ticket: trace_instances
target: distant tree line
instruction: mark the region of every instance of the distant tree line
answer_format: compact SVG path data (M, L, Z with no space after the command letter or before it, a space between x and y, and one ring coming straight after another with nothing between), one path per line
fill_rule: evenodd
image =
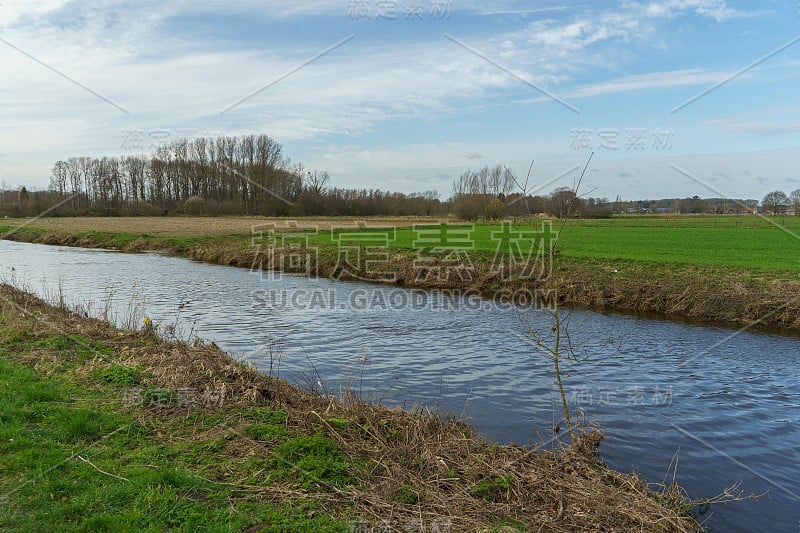
M441 202L436 191L408 194L369 189L350 189L331 187L328 172L307 169L300 163L293 164L283 151L282 145L265 134L230 137L179 139L155 149L152 154L115 157L74 157L54 163L48 191L31 191L24 187L12 192L0 187L0 216L35 216L40 214L77 216L160 215L179 214L293 216L443 216L449 214L461 220L496 220L507 217L523 217L544 214L557 217L609 217L615 214L688 214L695 213L738 214L759 212L759 200L691 197L628 201L617 199L585 197L566 187L558 188L545 195L529 195L527 180L523 183L506 167L499 165L467 170L454 180L452 194L448 200ZM787 195L781 191L769 192L761 202L761 212L771 214L800 214L800 192L800 188Z
M793 191L788 195L779 190L768 193L760 203L755 199L705 198L696 197L625 201L618 195L612 202L607 198L584 197L571 188L565 187L558 188L545 195L523 195L526 186L508 168L498 165L493 167L486 166L477 170L468 170L454 180L452 197L450 201L450 212L460 219L469 220L494 220L505 217L521 217L542 214L556 217L603 218L618 214L749 214L762 213L775 215L788 213L800 216L800 189Z
M392 193L378 190L329 188L330 176L325 172L305 169L302 164L292 164L285 155L281 144L264 134L231 137L179 139L157 148L150 156L136 155L117 157L74 157L54 163L48 191L4 191L0 197L0 214L10 216L32 216L46 212L56 215L166 215L171 213L284 216L319 215L441 215L442 206L435 192L416 194Z

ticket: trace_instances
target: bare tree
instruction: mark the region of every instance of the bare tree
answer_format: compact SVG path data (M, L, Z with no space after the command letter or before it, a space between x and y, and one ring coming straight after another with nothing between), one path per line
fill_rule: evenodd
M781 191L777 190L769 193L762 199L762 206L772 214L775 215L779 214L780 210L787 204L789 200L786 194Z
M68 167L65 161L57 161L52 170L52 174L50 180L50 190L63 196L65 194L68 175Z
M796 189L791 191L789 195L789 200L795 212L795 216L800 216L800 189Z
M315 171L308 171L305 176L305 181L304 185L306 190L318 196L322 196L325 191L330 178L329 174L327 172L314 170Z
M506 168L501 165L497 165L491 168L486 166L476 171L470 170L466 171L454 181L452 201L455 214L460 218L468 220L473 220L487 215L487 206L496 199L504 204L507 195L514 189L515 179L512 173ZM495 201L491 214L499 212ZM505 213L505 204L501 210Z
M551 194L550 205L550 209L553 215L560 219L566 218L576 214L579 210L580 205L582 201L578 196L574 189L564 187L554 190Z
M553 307L547 311L552 325L549 329L538 330L532 326L530 319L527 320L527 328L535 349L544 355L552 362L564 414L564 418L572 446L577 447L582 446L579 440L578 429L572 419L564 385L560 364L564 357L572 360L576 359L569 332L569 325L570 313L564 318L558 310L557 296L551 303ZM578 204L580 188L594 153L591 153L580 175L573 183L573 189L558 189L559 195L567 200L559 207L564 209L561 213L562 223L557 235L558 242L545 252L552 254L553 268L557 257L563 245L560 240L564 234L566 219L573 215Z
M570 410L562 377L560 364L563 357L575 360L568 332L568 326L569 314L565 320L556 309L549 312L552 323L549 335L542 333L532 326L528 319L528 332L537 350L544 353L551 360L553 364L568 433L572 444L578 445L577 432L571 418Z

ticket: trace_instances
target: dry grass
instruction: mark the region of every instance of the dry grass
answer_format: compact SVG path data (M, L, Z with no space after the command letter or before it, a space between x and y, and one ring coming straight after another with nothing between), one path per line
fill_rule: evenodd
M698 524L686 514L687 506L680 488L672 486L657 494L635 475L618 473L607 468L598 458L599 431L584 428L580 447L551 451L490 444L463 422L421 408L414 412L365 404L351 394L341 400L308 393L236 363L214 345L190 345L160 340L149 331L121 332L108 324L50 306L29 295L3 285L0 295L3 316L23 321L28 335L47 337L57 333L83 336L110 348L112 354L93 357L75 371L87 377L112 365L144 369L146 378L142 386L215 391L225 399L214 409L223 416L213 427L197 427L191 435L166 432L158 436L165 440L226 436L226 444L217 456L218 470L202 473L210 482L234 486L238 492L267 501L281 501L288 498L313 498L333 517L363 520L369 524L450 524L453 531L601 531L700 531ZM285 428L290 436L322 434L335 443L353 466L349 472L355 481L342 486L324 485L306 488L287 482L264 482L270 472L230 472L225 465L243 464L246 459L269 456L276 444L245 437L243 410L259 406L286 411ZM139 407L143 426L153 426L148 421L186 418L189 408L172 405ZM46 371L63 353L33 351L25 363ZM512 526L500 530L498 524Z
M32 219L8 219L0 220L0 225L15 227L24 225L45 230L71 234L94 231L116 233L132 233L163 237L190 237L241 234L250 234L254 225L273 223L284 227L287 223L287 218L249 217L198 217L181 216L177 217L68 217ZM357 221L365 221L369 227L395 227L410 226L415 223L438 222L438 218L424 217L299 217L297 221L298 228L316 228L320 230L329 230L333 227L357 227Z

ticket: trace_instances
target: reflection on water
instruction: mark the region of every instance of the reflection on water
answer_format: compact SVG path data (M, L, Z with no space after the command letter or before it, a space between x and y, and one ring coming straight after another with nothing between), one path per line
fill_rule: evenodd
M272 363L284 379L338 393L345 379L366 397L397 405L426 404L464 414L489 440L531 443L549 438L550 427L558 416L553 373L545 357L536 353L525 333L526 319L539 329L549 327L542 313L529 313L477 300L385 287L277 275L269 279L243 269L207 265L153 255L133 255L0 241L0 273L24 279L31 290L56 292L59 283L69 303L93 302L97 312L107 299L121 322L135 301L154 321L177 326L185 334L193 327L198 336L213 341L234 356L246 358L264 370ZM713 496L740 479L746 492L770 494L758 502L739 502L716 509L709 523L714 531L797 531L800 514L800 432L798 428L800 340L773 335L745 332L732 336L730 330L578 311L571 313L570 333L581 363L564 362L569 401L589 421L598 421L607 436L600 449L605 462L620 470L637 470L651 482L673 479L669 465L679 449L678 481L694 497Z

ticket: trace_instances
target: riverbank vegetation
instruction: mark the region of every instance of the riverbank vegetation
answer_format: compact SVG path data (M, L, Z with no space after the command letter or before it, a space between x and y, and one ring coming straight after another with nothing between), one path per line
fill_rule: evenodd
M700 531L678 486L649 487L635 475L610 471L596 454L600 434L583 428L578 444L569 448L502 446L488 443L469 426L444 414L420 409L412 412L366 404L349 392L339 399L303 392L278 379L237 363L213 345L165 341L149 324L137 331L121 331L104 322L51 306L9 286L0 286L0 446L1 529L80 531L183 530L201 527L221 531Z
M298 255L298 244L311 263L294 267L294 272L347 279L355 274L341 270L341 246L365 247L377 235L384 240L370 243L385 247L386 261L381 270L396 273L388 282L405 287L470 290L492 297L522 290L535 291L543 298L557 297L559 304L605 311L616 311L734 326L754 326L800 333L800 284L796 254L800 223L797 217L709 216L659 217L620 217L610 219L559 221L552 224L553 231L559 231L557 267L540 281L499 274L493 269L501 242L496 235L504 228L500 223L467 225L471 246L467 256L473 268L469 276L421 276L418 259L426 251L418 245L419 225L435 226L440 219L411 217L369 219L299 218L292 225L285 219L238 217L176 217L9 219L1 223L0 234L6 239L73 246L112 248L128 252L157 251L205 262L251 268L292 268L280 259L284 252ZM517 220L509 229L515 231L542 231L541 219ZM292 235L279 246L272 246L273 258L263 255L270 235Z

